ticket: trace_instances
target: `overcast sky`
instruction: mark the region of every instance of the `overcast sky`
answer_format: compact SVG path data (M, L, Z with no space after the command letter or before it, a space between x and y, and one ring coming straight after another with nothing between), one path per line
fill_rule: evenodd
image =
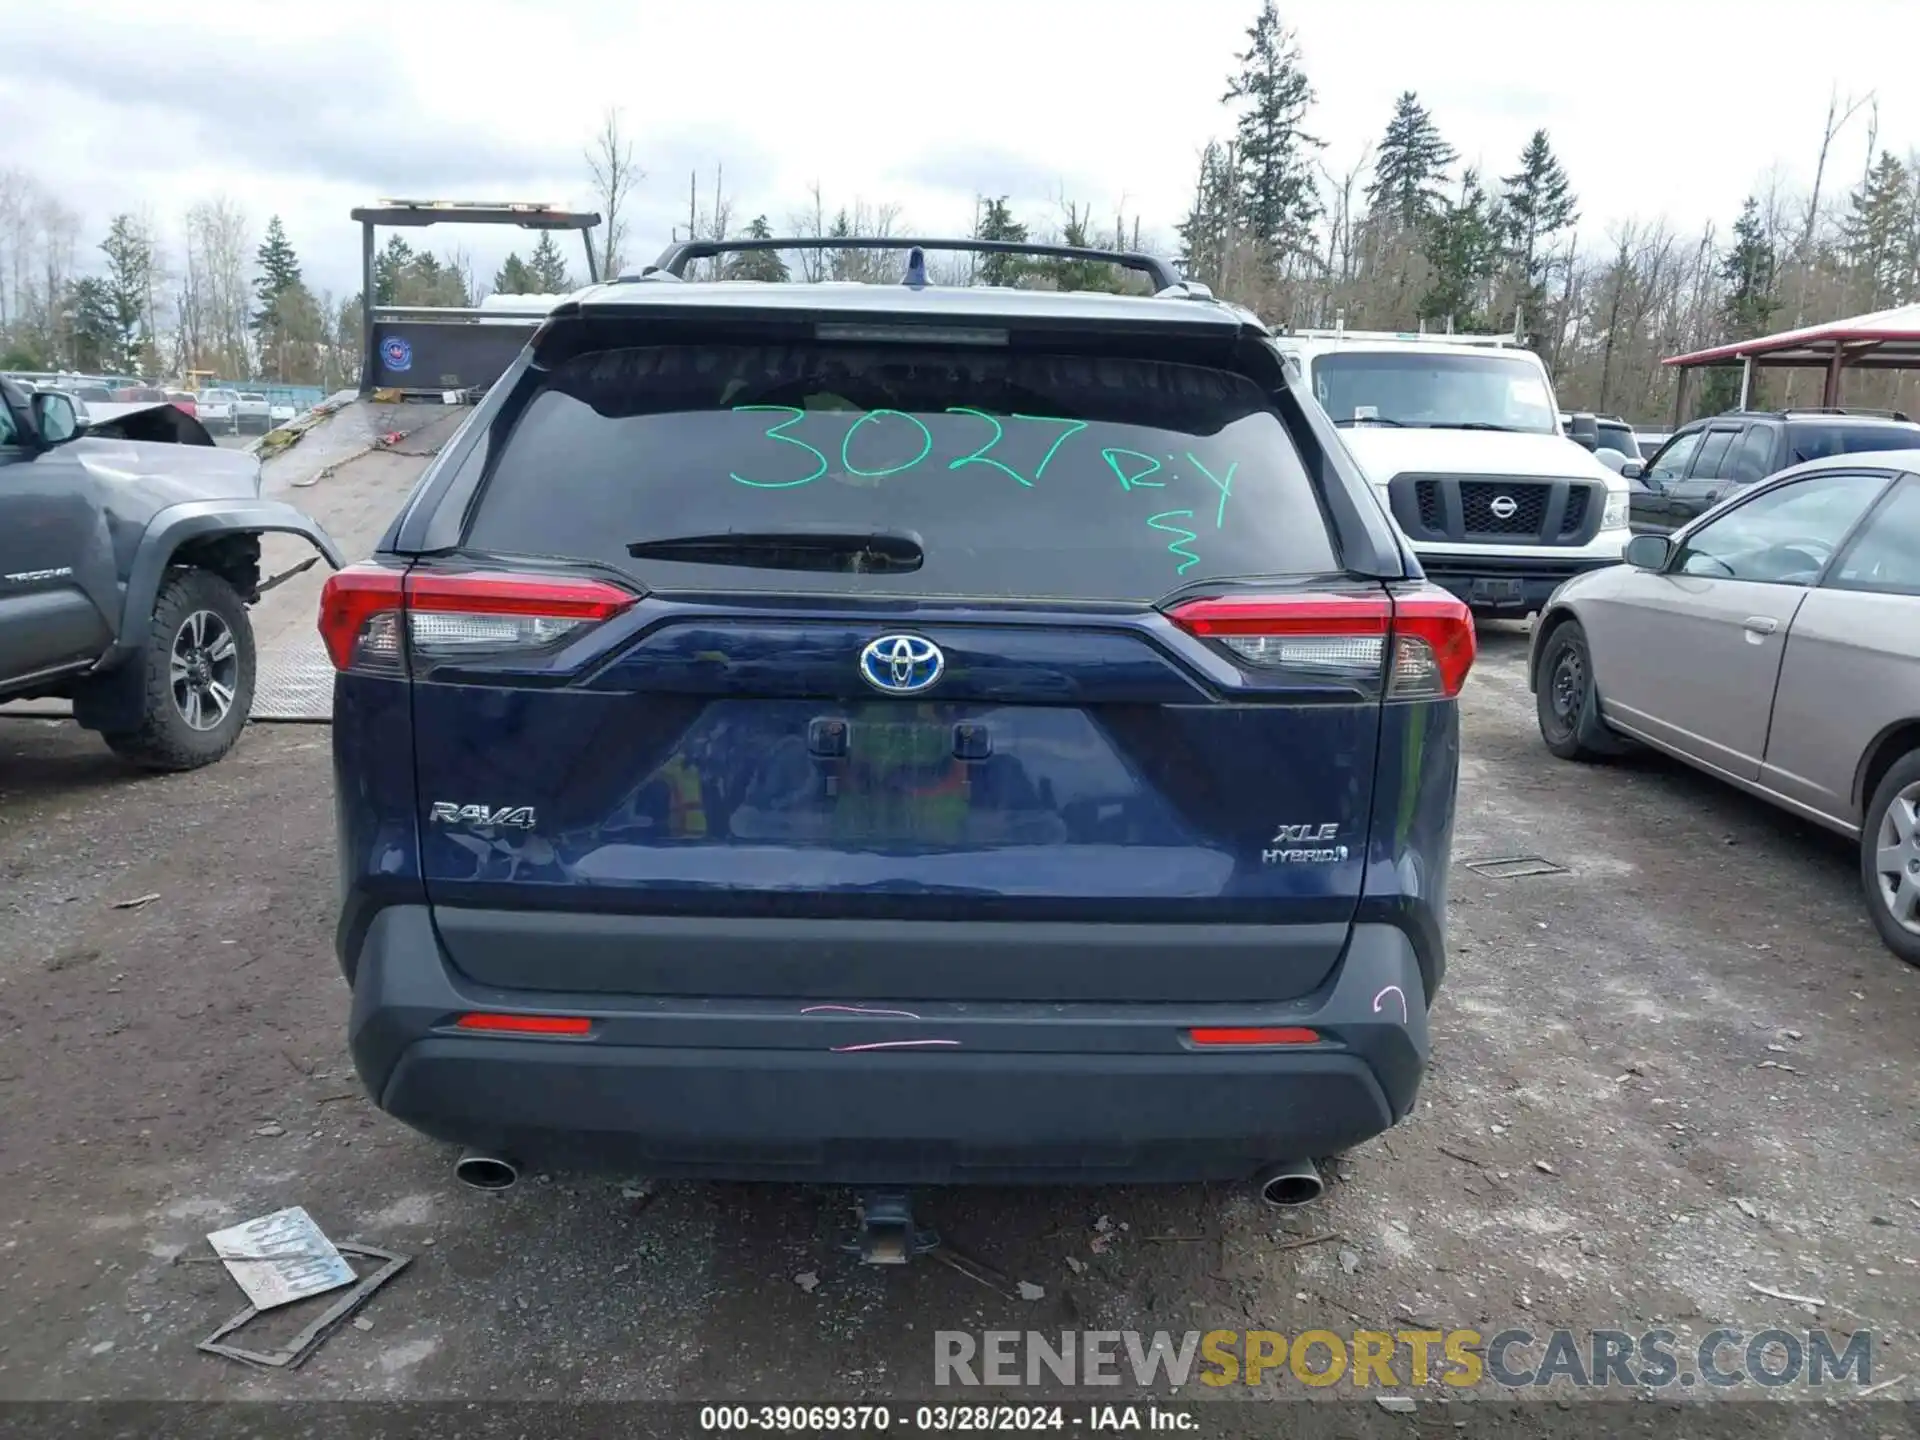
M686 209L689 172L722 166L740 220L765 211L778 230L817 178L831 206L860 199L898 203L919 232L964 231L976 193L1010 193L1024 219L1046 222L1060 193L1109 216L1120 205L1166 239L1187 202L1199 147L1232 125L1218 99L1258 0L978 0L920 7L900 0L568 0L564 3L231 0L219 5L0 2L0 128L10 155L82 212L90 248L114 211L148 206L165 227L192 201L223 192L242 202L257 227L279 212L316 289L358 289L358 235L346 212L377 197L589 201L583 146L607 106L621 107L647 174L630 216L629 259L649 260ZM1581 199L1583 237L1632 217L1723 226L1776 166L1798 186L1811 179L1830 91L1877 92L1880 143L1902 153L1920 145L1920 0L1829 0L1814 9L1749 0L1289 0L1281 6L1319 97L1310 118L1332 169L1345 170L1381 132L1397 92L1415 89L1466 160L1504 174L1534 127L1546 126ZM463 244L486 270L522 237L513 232L441 229L434 248ZM1865 111L1835 147L1834 180L1857 184L1868 143Z

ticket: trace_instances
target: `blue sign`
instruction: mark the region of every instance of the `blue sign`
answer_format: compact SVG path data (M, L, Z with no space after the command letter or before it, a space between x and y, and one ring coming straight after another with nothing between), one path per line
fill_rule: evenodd
M381 349L383 363L386 369L392 372L404 372L410 369L412 360L410 343L402 337L390 337L383 341Z

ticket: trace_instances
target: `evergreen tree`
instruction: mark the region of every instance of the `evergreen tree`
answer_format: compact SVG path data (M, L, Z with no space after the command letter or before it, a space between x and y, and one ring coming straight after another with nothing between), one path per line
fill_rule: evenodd
M1117 292L1120 287L1119 278L1110 262L1061 258L1049 258L1038 261L1031 267L1034 272L1044 276L1053 289L1061 291L1084 291ZM1069 205L1060 243L1071 247L1094 248L1096 243L1091 231L1091 206L1084 209Z
M402 280L414 258L412 249L402 237L396 234L391 236L382 251L375 257L374 270L375 307L394 306Z
M1529 324L1537 320L1546 308L1547 283L1557 262L1551 250L1555 239L1578 219L1577 203L1564 170L1553 153L1545 129L1535 130L1520 158L1520 170L1502 180L1506 246L1513 277L1514 303Z
M1023 243L1029 240L1029 227L1013 219L1008 196L980 201L974 232L974 239ZM1010 253L987 253L979 259L978 274L980 284L1004 287L1016 285L1031 269L1030 258Z
M256 323L260 339L260 365L262 373L284 383L309 384L320 381L328 326L317 301L302 281L297 279L275 294L269 307L261 312Z
M1224 102L1245 101L1237 126L1240 198L1243 218L1272 267L1310 247L1310 229L1320 210L1310 155L1324 144L1301 128L1314 96L1293 34L1282 26L1273 0L1262 0L1262 9L1248 32L1248 50L1237 57L1241 70L1230 79Z
M768 249L736 252L728 256L722 270L722 278L729 280L781 283L791 280L789 270L779 251ZM773 238L767 218L763 215L755 217L749 225L744 239L764 240Z
M576 288L569 273L568 267L559 250L552 231L543 231L526 265L533 292L545 294L568 294Z
M469 306L471 302L463 276L457 267L444 264L429 252L412 253L395 278L392 304L403 306L445 307L456 308ZM380 278L376 272L376 286Z
M1447 171L1458 156L1442 137L1429 112L1420 104L1414 91L1400 94L1392 116L1378 148L1373 177L1365 191L1372 213L1416 231L1448 205L1444 187Z
M1725 287L1720 309L1720 344L1764 335L1781 304L1775 290L1779 264L1778 253L1762 219L1757 199L1749 196L1733 229L1734 242L1721 261L1719 275ZM1733 408L1738 402L1739 371L1731 367L1710 368L1700 396L1704 413L1717 413Z
M492 286L494 293L510 295L541 293L540 288L534 281L530 267L518 257L517 253L511 253L496 273Z
M1178 262L1183 273L1205 283L1220 285L1238 214L1237 158L1232 149L1210 141L1201 158L1192 204L1185 220L1177 227L1183 248Z
M259 272L253 284L257 301L255 328L263 334L273 324L272 317L280 297L301 283L301 270L279 217L270 217L264 239L255 256Z
M1441 211L1427 222L1424 254L1432 270L1432 279L1419 304L1418 315L1428 321L1451 321L1455 330L1470 331L1485 328L1489 322L1484 313L1486 290L1499 269L1502 248L1501 217L1497 206L1487 195L1475 171L1469 168L1462 177L1458 200L1444 202Z
M1775 292L1779 256L1761 218L1757 199L1749 196L1733 228L1734 244L1722 261L1720 274L1727 287L1721 315L1727 330L1722 341L1750 338L1764 334L1780 304Z
M1906 166L1890 152L1883 151L1860 188L1850 195L1848 212L1841 221L1841 253L1861 309L1878 309L1902 302L1909 282L1908 249L1912 242L1915 218L1913 180Z
M67 295L66 316L71 339L73 367L84 372L97 372L124 368L119 364L121 340L115 296L108 283L97 277L86 277L74 282Z
M152 242L134 216L124 213L112 217L107 236L100 247L107 260L106 296L114 333L109 358L115 370L136 372L151 337L144 332L153 268Z

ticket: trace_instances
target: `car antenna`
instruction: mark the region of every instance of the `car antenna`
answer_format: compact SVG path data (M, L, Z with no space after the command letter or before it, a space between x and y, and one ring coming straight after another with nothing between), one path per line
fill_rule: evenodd
M925 288L928 284L926 257L923 248L916 247L910 250L906 274L903 283L910 288Z

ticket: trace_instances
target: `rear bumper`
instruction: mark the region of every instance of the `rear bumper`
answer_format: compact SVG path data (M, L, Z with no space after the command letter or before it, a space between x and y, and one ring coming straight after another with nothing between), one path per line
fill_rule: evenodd
M803 1000L712 1000L510 991L475 984L448 965L424 907L384 909L365 931L354 973L351 1052L379 1107L430 1137L509 1153L529 1164L711 1178L890 1184L1176 1181L1243 1178L1267 1162L1329 1155L1385 1131L1412 1107L1428 1054L1427 1001L1414 951L1404 932L1386 925L1357 925L1341 963L1315 994L1285 1004L1213 1006L872 1001L822 1010ZM586 1015L596 1023L585 1039L499 1038L452 1029L456 1016L474 1010ZM1289 1025L1319 1030L1321 1045L1223 1051L1195 1049L1185 1032L1200 1025ZM948 1042L916 1048L853 1048L903 1040Z

